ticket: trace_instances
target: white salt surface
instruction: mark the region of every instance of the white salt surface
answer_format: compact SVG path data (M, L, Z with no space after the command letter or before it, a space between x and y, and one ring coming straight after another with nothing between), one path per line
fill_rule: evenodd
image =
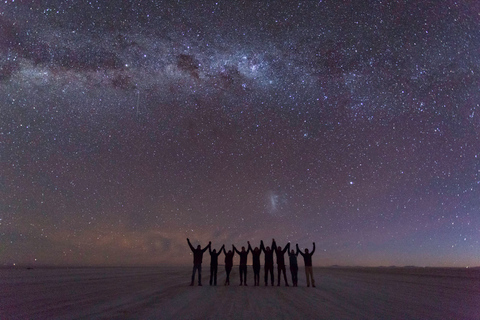
M203 268L203 287L190 287L191 267L125 268L40 268L32 269L6 268L0 269L0 319L216 319L220 318L233 319L480 319L480 269L392 268L315 268L314 272L317 288L307 288L303 266L299 273L299 287L263 287L263 269L260 287L253 287L253 269L248 269L248 287L239 286L238 267L234 267L231 276L231 286L223 286L225 275L223 266L219 266L219 282L217 287L208 285L209 267L207 263Z

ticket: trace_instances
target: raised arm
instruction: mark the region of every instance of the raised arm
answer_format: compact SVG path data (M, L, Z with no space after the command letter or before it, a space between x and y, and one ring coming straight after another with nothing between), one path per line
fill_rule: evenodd
M203 249L202 248L202 252L204 252L208 249L210 249L211 245L211 240L208 245Z
M276 253L277 248L276 243L274 239L272 239L272 247L271 247L273 252L274 250Z
M290 248L290 242L289 242L282 251L283 255L285 252L289 252Z
M232 245L234 250L237 254L241 254L240 253L236 248L234 245Z
M224 243L220 249L219 249L218 253L219 255L221 251L224 250Z
M315 248L315 242L313 242L313 249L311 253L309 254L312 255L313 255L315 251L316 246Z
M262 239L260 245L260 250L264 252L265 252L265 249L264 244Z
M187 238L187 241L190 248L192 252L195 250L191 243L190 242L189 238Z
M297 253L299 253L303 256L304 256L304 252L303 254L302 252L299 248L298 244L296 244Z
M248 245L247 253L249 251L251 251L253 252L251 245L249 241L247 241Z

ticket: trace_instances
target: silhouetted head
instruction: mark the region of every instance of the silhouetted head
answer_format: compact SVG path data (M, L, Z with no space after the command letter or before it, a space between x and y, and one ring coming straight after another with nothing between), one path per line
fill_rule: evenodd
M305 253L308 253L310 251L307 249L305 249Z
M229 249L228 254L231 254L232 252L232 250L230 250Z
M270 247L268 245L266 248L266 251L270 251Z
M257 248L256 246L254 249L255 252L258 252L259 250L258 246Z
M277 250L281 251L282 249L280 245L279 247L278 245Z
M245 251L245 247L243 245L242 247L242 252L244 252Z
M295 254L295 253L293 249L291 251L292 256L293 255Z
M216 253L216 249L215 249L211 252Z
M201 250L201 246L199 244L197 247L198 250Z

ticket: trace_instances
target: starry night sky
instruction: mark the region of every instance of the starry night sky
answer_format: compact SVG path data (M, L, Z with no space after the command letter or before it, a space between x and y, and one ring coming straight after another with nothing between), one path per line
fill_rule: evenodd
M0 7L0 265L123 265L192 264L192 257L185 238L203 246L211 240L214 248L245 245L248 239L255 247L262 239L269 245L273 237L283 247L288 241L310 249L315 241L317 248L313 260L316 265L480 266L480 2L476 1L182 1L36 1L2 0Z

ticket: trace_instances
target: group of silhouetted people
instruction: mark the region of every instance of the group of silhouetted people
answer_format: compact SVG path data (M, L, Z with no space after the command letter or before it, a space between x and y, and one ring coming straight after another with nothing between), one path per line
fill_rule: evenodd
M203 250L199 244L195 249L187 238L188 244L193 253L194 258L191 282L190 286L194 286L195 274L198 269L198 285L202 287L201 278L201 266L203 258L203 253L208 249L211 257L210 268L210 285L217 285L218 256L223 252L225 256L225 266L226 276L225 285L230 285L230 273L233 267L233 258L236 252L240 257L239 271L240 273L240 286L244 285L247 286L247 258L249 253L252 252L252 257L254 276L254 286L259 286L260 278L260 256L263 251L265 260L264 267L264 276L265 286L268 286L268 276L270 273L270 280L272 287L274 284L274 254L276 255L278 280L276 286L280 286L282 271L285 284L285 286L289 286L286 274L285 253L288 253L292 282L294 287L298 286L298 267L297 258L298 254L302 255L304 259L307 287L311 285L315 288L315 282L313 277L312 260L312 256L315 251L315 244L313 241L313 249L310 253L307 248L303 253L299 248L297 243L296 248L296 252L290 249L290 243L287 244L283 250L278 246L273 238L271 247L265 247L262 239L260 243L260 248L256 247L253 250L248 240L248 250L243 245L240 251L232 244L232 250L226 251L224 244L217 253L216 249L211 250L211 241Z

